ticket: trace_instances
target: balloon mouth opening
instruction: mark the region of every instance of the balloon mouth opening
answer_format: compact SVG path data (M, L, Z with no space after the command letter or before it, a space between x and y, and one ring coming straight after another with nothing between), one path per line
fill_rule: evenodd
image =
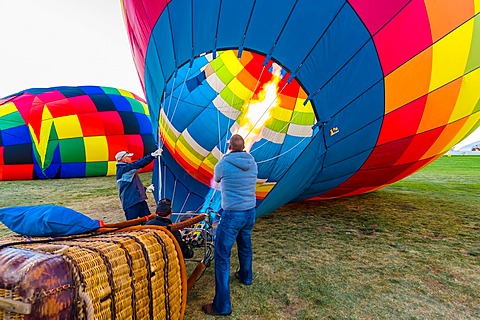
M159 120L159 131L162 141L178 163L194 177L205 176L199 179L208 185L215 163L228 151L228 141L231 135L238 133L245 139L246 149L254 155L257 161L272 162L282 158L285 163L280 170L284 170L291 165L313 137L313 126L317 121L311 101L307 100L308 95L306 91L289 71L280 64L272 60L267 60L265 55L245 50L239 55L237 50L217 51L215 56L211 53L207 53L184 65L167 81L163 95Z

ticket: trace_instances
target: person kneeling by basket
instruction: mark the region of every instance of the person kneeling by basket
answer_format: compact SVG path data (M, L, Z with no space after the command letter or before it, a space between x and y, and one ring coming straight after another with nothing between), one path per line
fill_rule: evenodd
M171 204L171 200L166 198L159 200L156 209L156 213L155 211L156 216L154 219L147 222L146 225L168 226L172 224L171 217L172 209ZM191 259L194 255L194 251L182 238L180 233L177 229L176 231L172 231L172 233L176 239L179 244L181 248L184 259Z

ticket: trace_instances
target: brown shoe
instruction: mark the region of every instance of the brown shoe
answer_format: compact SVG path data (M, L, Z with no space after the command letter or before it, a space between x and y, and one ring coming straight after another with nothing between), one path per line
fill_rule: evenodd
M214 316L230 316L231 314L231 312L227 314L221 314L214 311L212 304L207 304L202 306L202 311L206 314Z
M247 286L251 285L251 283L245 283L240 277L239 272L236 272L234 275L236 279L237 279L243 284Z

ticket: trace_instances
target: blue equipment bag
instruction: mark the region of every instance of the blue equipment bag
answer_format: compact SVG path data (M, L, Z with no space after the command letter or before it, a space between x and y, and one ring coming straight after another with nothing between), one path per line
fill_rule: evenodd
M21 206L4 208L0 209L0 221L11 230L19 234L28 236L49 237L71 235L91 232L103 226L102 220L94 220L83 214L72 209L66 207L54 205L38 205L36 206Z

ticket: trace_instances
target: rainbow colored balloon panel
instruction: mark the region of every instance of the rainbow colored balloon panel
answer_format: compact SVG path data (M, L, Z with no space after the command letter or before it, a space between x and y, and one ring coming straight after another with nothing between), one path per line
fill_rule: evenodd
M371 192L395 182L419 170L441 156L480 125L480 1L393 0L255 1L212 0L207 2L179 0L165 1L123 0L125 19L134 58L146 95L153 124L157 126L166 150L162 156L161 177L162 196L174 198L173 208L178 211L197 210L213 205L218 197L211 180L214 166L227 150L228 138L235 133L242 133L259 167L257 190L257 215L263 215L284 204L307 199L329 199Z
M114 175L116 168L115 154L123 149L133 152L137 158L155 149L155 140L147 106L144 100L130 92L116 88L92 86L66 87L28 89L4 98L0 100L0 180L13 180L84 177ZM152 170L151 166L145 170Z

